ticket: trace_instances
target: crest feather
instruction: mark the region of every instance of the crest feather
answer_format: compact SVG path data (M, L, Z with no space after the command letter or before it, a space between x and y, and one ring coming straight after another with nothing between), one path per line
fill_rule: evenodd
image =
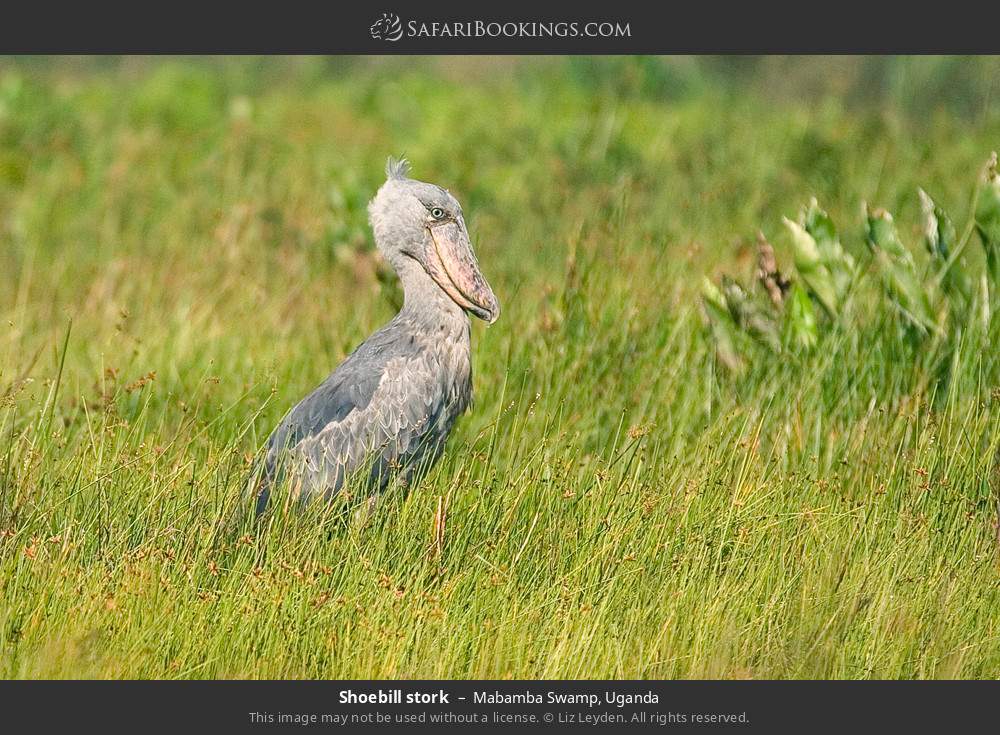
M405 157L397 159L390 156L387 160L386 167L386 175L388 179L404 179L408 178L408 174L411 166Z

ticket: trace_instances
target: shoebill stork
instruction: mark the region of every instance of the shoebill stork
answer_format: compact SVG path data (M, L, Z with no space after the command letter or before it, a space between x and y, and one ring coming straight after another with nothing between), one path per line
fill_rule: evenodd
M404 294L404 305L395 317L361 344L328 378L289 412L270 436L262 464L254 474L258 515L266 509L273 484L286 479L293 495L302 500L333 497L348 478L357 478L362 490L373 496L395 479L409 486L438 459L451 428L471 402L470 313L492 325L500 313L499 303L476 261L459 201L442 187L408 178L408 162L389 159L386 168L387 179L367 207L377 247L399 277Z

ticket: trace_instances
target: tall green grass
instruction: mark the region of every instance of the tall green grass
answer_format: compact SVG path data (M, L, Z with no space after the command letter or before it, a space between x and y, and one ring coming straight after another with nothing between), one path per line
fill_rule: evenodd
M519 59L225 61L135 60L86 62L0 61L0 675L11 677L995 677L1000 669L1000 590L997 573L998 328L979 278L991 269L978 239L974 176L1000 137L1000 115L983 61L888 60L889 89L963 89L967 96L913 109L893 92L878 106L860 92L883 67L819 66L824 89L775 90L772 61L733 67L721 60ZM480 261L505 310L496 326L473 328L475 407L459 424L443 460L409 496L387 496L368 519L320 507L227 531L254 452L280 417L393 312L396 289L373 254L364 214L388 153L407 153L418 177L446 185L463 201ZM741 369L728 369L702 317L701 282L731 274L730 289L752 282L758 228L773 245L780 272L802 274L783 221L814 194L828 213L857 272L831 313L797 280L785 305L813 318L769 342L742 328L730 333ZM859 215L863 200L889 209L918 276L938 268L917 186L959 225L973 222L962 257L976 320L949 343L946 381L931 337L915 339L887 296Z

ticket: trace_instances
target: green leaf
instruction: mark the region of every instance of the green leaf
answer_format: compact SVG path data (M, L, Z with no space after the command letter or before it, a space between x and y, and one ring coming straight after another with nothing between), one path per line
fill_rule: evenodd
M728 309L736 325L743 331L775 352L780 352L781 344L777 321L773 312L762 304L754 299L737 283L729 277L723 276L723 291Z
M1000 242L1000 174L998 170L997 152L993 152L984 172L975 207L975 226L985 251L987 263L987 270L994 303L1000 300Z
M938 331L927 292L918 276L913 256L900 239L891 214L882 208L872 209L865 204L866 218L866 241L874 256L880 271L884 288L909 323L922 333Z
M816 240L802 225L785 217L783 222L791 233L795 266L799 275L809 291L816 298L831 317L836 318L838 314L838 303L837 292L832 275L824 263Z
M799 222L814 239L822 262L829 271L837 297L838 304L842 303L854 280L856 271L853 258L842 248L834 223L827 213L819 207L816 197L812 197L800 214Z
M924 243L934 262L942 268L937 277L946 296L952 300L957 300L963 305L968 303L971 291L971 281L965 265L964 259L952 261L950 259L953 248L957 242L956 230L950 218L922 188L917 188L921 206Z
M741 373L745 368L745 363L736 346L736 328L722 292L718 288L708 277L703 277L701 290L706 320L715 347L717 359L730 371L737 374Z
M818 343L818 333L817 322L813 304L806 291L800 284L795 283L792 287L786 300L785 334L787 343L800 347L807 350L812 349Z

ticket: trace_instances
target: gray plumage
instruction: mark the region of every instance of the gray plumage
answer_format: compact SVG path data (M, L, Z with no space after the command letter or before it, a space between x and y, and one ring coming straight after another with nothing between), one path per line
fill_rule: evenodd
M492 323L500 313L497 300L478 268L458 202L445 189L407 178L408 163L390 159L386 168L387 180L369 205L369 215L379 249L401 277L405 305L393 319L361 344L328 378L285 416L268 440L263 461L254 478L258 514L266 508L274 483L287 479L293 494L304 500L335 495L349 477L357 477L362 490L378 493L396 477L409 486L439 458L452 425L470 404L472 396L469 311Z

